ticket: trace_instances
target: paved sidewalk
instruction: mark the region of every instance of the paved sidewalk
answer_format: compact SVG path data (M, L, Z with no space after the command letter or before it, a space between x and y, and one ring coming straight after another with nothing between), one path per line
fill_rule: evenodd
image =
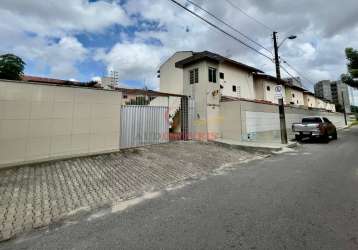
M73 215L82 210L88 210L109 205L119 201L128 199L142 192L155 189L159 189L172 184L178 183L186 179L206 175L225 164L236 163L256 158L258 154L218 146L214 144L204 144L192 142L179 142L134 149L123 152L97 156L37 164L0 171L0 241L8 239L20 233L47 226L52 223Z

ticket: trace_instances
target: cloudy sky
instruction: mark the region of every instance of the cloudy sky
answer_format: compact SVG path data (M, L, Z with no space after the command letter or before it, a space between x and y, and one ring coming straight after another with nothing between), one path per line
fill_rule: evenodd
M210 50L262 69L272 75L274 69L271 61L253 52L202 22L172 3L168 0L122 0L112 1L108 0L98 1L76 0L0 0L0 53L14 53L22 57L27 63L26 74L88 81L95 77L106 75L108 71L113 69L119 72L121 82L134 87L142 87L146 85L152 88L157 88L156 72L160 64L177 50L191 50L195 51ZM192 0L226 21L260 43L270 51L272 50L272 40L271 29L277 30L281 39L292 34L299 36L296 40L286 42L281 48L281 56L309 80L304 80L305 86L310 88L312 82L324 79L337 79L341 73L347 72L344 51L345 47L358 48L358 3L354 0L329 1L325 0L301 0L297 1L283 0ZM265 24L268 28L249 18L234 6L238 7ZM197 9L190 7L199 13L204 14ZM186 0L177 0L184 4ZM270 53L258 48L265 53Z

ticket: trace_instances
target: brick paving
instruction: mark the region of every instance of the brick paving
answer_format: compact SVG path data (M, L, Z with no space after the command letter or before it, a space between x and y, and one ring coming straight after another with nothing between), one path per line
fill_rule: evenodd
M254 158L257 154L221 147L216 145L191 142L178 142L169 144L158 145L124 151L118 153L36 164L0 171L0 241L8 239L20 233L47 226L52 223L68 217L81 209L92 209L112 204L116 202L130 198L141 192L152 189L159 189L172 184L178 183L186 179L206 175L224 164L237 163Z

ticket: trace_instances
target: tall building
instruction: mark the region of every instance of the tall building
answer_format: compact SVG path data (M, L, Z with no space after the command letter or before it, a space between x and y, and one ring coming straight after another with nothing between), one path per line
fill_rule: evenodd
M314 88L315 90L315 95L318 97L328 100L332 102L337 105L337 110L341 110L344 105L347 113L351 113L350 100L350 96L348 90L348 86L340 81L333 81L325 80L317 83Z
M358 107L358 89L356 88L355 88L348 86L348 90L350 102L351 106L354 106Z
M318 97L326 99L333 102L332 92L331 87L331 81L328 80L324 80L317 83L314 87L315 95Z
M101 85L105 88L112 89L116 87L118 87L119 83L119 79L118 72L114 71L111 71L110 74L110 76L102 77L101 80Z

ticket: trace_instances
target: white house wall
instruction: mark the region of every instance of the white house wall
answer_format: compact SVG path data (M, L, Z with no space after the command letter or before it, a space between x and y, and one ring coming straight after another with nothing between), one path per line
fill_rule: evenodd
M316 99L314 96L310 95L304 94L304 105L307 107L311 108L315 108L317 107L315 99L316 101Z
M206 134L208 130L207 121L207 114L208 92L208 74L207 70L208 66L206 62L202 62L193 65L184 69L183 73L184 89L184 95L190 96L193 101L193 105L195 108L194 113L195 119L193 122L193 129L192 133L197 137L201 137L202 135ZM199 83L190 84L190 70L194 69L198 68L199 72Z
M177 52L164 63L160 68L160 91L165 93L178 94L183 94L183 81L184 83L183 74L183 69L175 67L175 63L179 61L183 60L191 56L192 56L192 52Z
M290 104L291 103L295 105L303 106L304 105L304 101L303 92L301 91L295 90L290 88L286 88L286 102Z
M264 94L266 102L267 101L269 101L273 103L278 104L278 97L277 99L275 89L278 85L276 84L268 81L264 81L264 87L263 85L264 90ZM283 99L287 98L286 97L285 88L286 87L282 86L283 90Z
M224 63L220 65L218 71L224 73L224 80L220 79L220 83L225 87L222 91L223 96L238 97L249 99L255 99L255 92L254 88L253 77L251 73L229 64ZM232 86L237 86L237 92L232 92Z

